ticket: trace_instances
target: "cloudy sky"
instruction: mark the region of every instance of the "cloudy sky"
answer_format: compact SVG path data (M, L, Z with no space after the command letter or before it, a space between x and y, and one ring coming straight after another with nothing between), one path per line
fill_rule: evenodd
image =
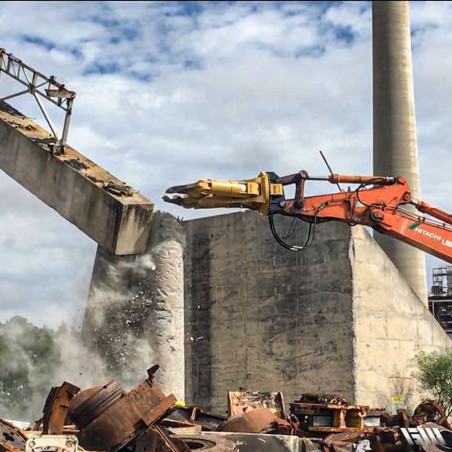
M369 2L168 2L2 2L0 6L0 45L46 74L55 75L78 94L69 139L70 144L145 194L159 207L190 219L194 214L162 203L160 199L166 187L203 178L250 178L267 169L284 175L304 168L315 174L326 173L317 151L322 148L336 172L371 174L371 14ZM56 325L61 321L79 319L85 302L97 244L0 172L0 250L0 321L20 313L38 324ZM415 87L422 199L451 212L452 123L452 2L413 2L411 10ZM20 105L24 112L33 116L34 106ZM442 262L427 258L429 268ZM0 94L8 87L0 84Z

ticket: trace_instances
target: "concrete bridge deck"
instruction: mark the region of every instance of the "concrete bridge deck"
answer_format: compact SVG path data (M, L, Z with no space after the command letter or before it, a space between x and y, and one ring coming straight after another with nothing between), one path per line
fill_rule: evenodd
M153 203L80 153L69 146L65 146L65 152L61 154L53 154L52 149L54 138L48 132L4 102L0 102L0 169L49 206L56 210L59 214L76 226L104 248L117 255L139 254L145 251L150 231L150 221L153 210Z

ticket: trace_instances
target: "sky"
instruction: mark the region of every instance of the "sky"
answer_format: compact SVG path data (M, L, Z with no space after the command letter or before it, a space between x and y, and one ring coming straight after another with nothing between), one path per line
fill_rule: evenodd
M0 9L0 46L47 75L54 75L77 93L68 141L71 145L154 201L157 207L187 219L206 213L183 211L160 200L167 187L206 178L244 179L254 177L265 169L284 176L304 168L312 174L327 174L317 150L323 150L336 173L372 174L371 5L365 2L83 2L2 2ZM79 325L85 305L96 248L94 242L4 174L0 172L0 252L0 321L22 314L38 325L57 326L61 321ZM452 2L411 2L411 21L417 126L422 199L447 211L452 211L450 172L452 164L452 60L449 55L452 42ZM12 104L42 123L30 98ZM444 266L443 262L427 256L429 274L433 266ZM9 87L0 79L0 95L6 95Z

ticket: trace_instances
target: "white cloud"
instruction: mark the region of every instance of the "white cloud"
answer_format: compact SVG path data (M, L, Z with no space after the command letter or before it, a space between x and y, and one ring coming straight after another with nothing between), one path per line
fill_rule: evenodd
M288 2L181 3L149 2L2 2L1 45L44 73L57 75L68 87L78 91L69 143L150 197L159 207L186 218L202 215L164 204L159 200L166 187L207 177L222 178L249 178L266 169L285 175L303 168L315 174L327 172L316 151L322 148L336 171L346 173L371 173L371 14L367 2L324 3ZM3 318L22 313L39 323L57 324L63 315L71 318L83 309L95 250L93 242L5 176L0 176L2 199L0 293ZM416 96L423 199L451 211L449 179L451 114L451 61L448 56L452 38L452 6L446 2L412 2ZM37 109L24 102L19 105L27 113L37 115Z

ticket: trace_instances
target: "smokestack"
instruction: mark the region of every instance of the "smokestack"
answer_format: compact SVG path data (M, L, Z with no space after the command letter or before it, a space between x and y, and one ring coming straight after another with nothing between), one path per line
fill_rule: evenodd
M373 166L375 175L403 176L411 186L413 197L419 200L419 181L413 80L409 12L409 1L373 1L372 6L373 52ZM423 252L401 242L382 235L376 235L376 240L400 271L422 301L427 302L427 293L425 259Z

